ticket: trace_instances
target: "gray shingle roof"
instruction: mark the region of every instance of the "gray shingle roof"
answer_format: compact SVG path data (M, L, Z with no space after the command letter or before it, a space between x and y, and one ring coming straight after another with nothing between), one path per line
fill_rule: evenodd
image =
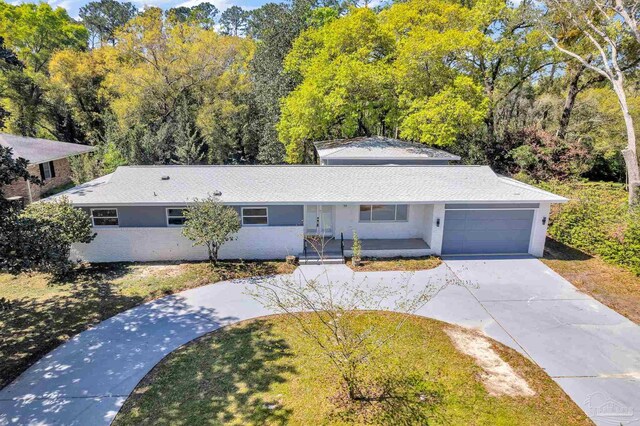
M26 159L31 163L36 164L68 157L88 152L94 151L95 147L71 143L54 141L45 139L27 137L8 134L4 133L0 133L0 145L13 149L13 156L16 158L21 157Z
M396 139L377 136L371 137L363 137L348 139L343 139L315 142L314 144L320 158L325 159L417 159L452 160L460 160L460 157L449 153L445 151L433 148L420 144Z
M232 204L354 203L506 202L564 202L564 198L539 189L498 176L488 166L129 166L118 168L114 173L71 189L58 195L66 195L75 205L127 205L132 204L155 205L179 205L221 191L221 202ZM169 180L163 180L162 176L168 176Z

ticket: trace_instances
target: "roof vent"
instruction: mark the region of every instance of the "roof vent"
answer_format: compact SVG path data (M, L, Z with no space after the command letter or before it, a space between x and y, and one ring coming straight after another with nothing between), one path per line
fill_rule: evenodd
M217 190L213 192L213 195L218 197L222 195L222 192Z
M163 175L162 177L161 175L161 180L169 180L170 178L171 177L167 175Z

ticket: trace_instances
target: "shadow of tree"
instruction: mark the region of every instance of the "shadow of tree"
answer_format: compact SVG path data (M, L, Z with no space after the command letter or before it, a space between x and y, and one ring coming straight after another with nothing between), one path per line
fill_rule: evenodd
M116 314L139 304L144 300L140 297L123 296L112 286L111 281L126 274L130 268L124 264L80 268L62 281L48 284L52 286L69 285L58 295L51 295L44 299L26 298L10 300L0 298L0 388L4 387L41 357L74 335Z
M592 259L592 256L574 248L568 246L551 238L547 238L545 245L544 258L549 259L556 260L579 261L583 261Z
M371 380L368 387L371 395L377 395L369 400L352 401L348 399L346 389L342 390L337 396L331 399L335 405L335 410L331 416L341 423L354 424L362 424L427 425L435 422L442 423L443 419L439 409L443 402L445 391L437 379L425 377L423 373L391 369L382 375Z
M268 393L273 384L286 382L286 374L295 374L296 370L287 359L294 356L287 342L273 333L273 325L263 320L256 320L222 329L202 337L170 355L153 369L141 382L122 408L121 413L115 420L115 424L138 424L142 423L171 424L178 422L185 424L194 424L206 419L213 423L256 424L286 424L292 411L283 407L277 396L265 397L263 393ZM158 401L163 402L162 408L157 406Z

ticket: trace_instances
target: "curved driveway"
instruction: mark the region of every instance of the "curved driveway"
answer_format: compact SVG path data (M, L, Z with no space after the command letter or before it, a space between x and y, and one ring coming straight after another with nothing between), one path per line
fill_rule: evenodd
M441 284L456 276L468 283L464 286L449 286L428 303L417 314L481 330L491 337L519 351L545 369L587 413L598 424L640 424L640 327L579 291L535 258L456 258L437 268L408 275L412 285ZM190 340L229 324L271 313L244 293L252 280L238 280L208 285L163 298L126 311L76 336L47 355L0 392L0 424L65 424L92 425L109 424L139 381L166 355ZM388 285L400 285L399 272L353 273L343 265L325 266L331 281L369 280L373 284L383 281ZM322 267L304 266L293 273L316 277L323 271Z

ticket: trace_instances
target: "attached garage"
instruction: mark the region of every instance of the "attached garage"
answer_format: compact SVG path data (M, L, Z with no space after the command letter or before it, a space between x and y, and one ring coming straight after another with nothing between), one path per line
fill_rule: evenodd
M524 254L529 252L535 211L537 204L527 204L510 207L502 206L446 205L443 235L442 254Z

